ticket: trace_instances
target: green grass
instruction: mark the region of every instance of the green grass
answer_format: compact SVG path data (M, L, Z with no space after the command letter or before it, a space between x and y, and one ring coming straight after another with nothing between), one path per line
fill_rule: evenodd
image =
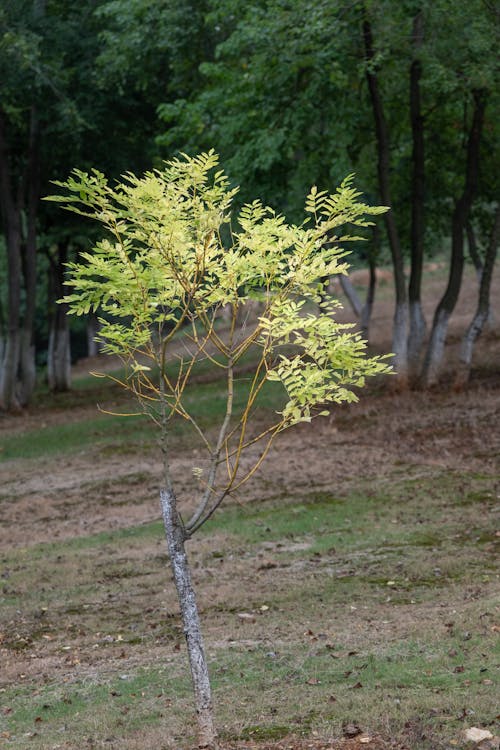
M89 417L80 417L77 421L38 427L12 435L0 436L0 461L21 458L27 459L68 454L87 449L102 448L131 452L152 447L158 437L158 429L151 420L144 416L115 416L108 414L97 416L93 414ZM201 428L209 433L220 424L226 409L226 392L224 384L219 378L211 382L199 383L186 390L184 402L187 409L197 420ZM258 398L255 407L256 419L264 417L271 419L271 415L283 405L284 398L281 386L275 383L267 383ZM80 405L95 406L95 414L99 414L97 404L103 395L102 387L98 385L95 390L87 386L81 391L76 390L70 394L59 394L59 407L69 407L72 401ZM104 409L118 413L133 414L138 406L115 386L108 386L109 391L104 391L107 399L113 393L115 400L112 406L107 406L104 398ZM239 414L246 403L246 398L249 380L242 374L235 382L234 413ZM193 434L190 425L181 419L174 419L171 424L171 433L176 440L188 440ZM208 372L206 363L201 364L202 373Z
M492 519L497 499L490 476L470 471L400 465L390 477L359 479L342 498L333 491L288 492L272 487L273 495L257 503L226 505L215 515L189 547L207 641L221 736L228 740L270 741L288 735L341 737L344 722L357 722L366 733L380 732L421 750L448 750L465 725L492 727L497 712L495 679L500 655L494 617L499 578L496 554L499 542ZM27 673L17 684L7 683L0 668L0 741L10 750L93 747L138 750L153 746L165 750L190 747L194 725L189 680L177 605L168 567L162 524L158 521L73 538L0 551L0 644L7 665L26 659ZM96 453L150 449L155 438L153 427L143 419L96 416L2 439L3 458L60 457L71 451L88 451L90 468ZM202 424L211 430L224 408L222 383L216 381L198 383L187 398L203 415ZM94 497L105 496L110 485L142 484L149 478L139 472L104 480L88 480ZM277 407L277 391L265 389L259 407L264 417ZM68 513L83 513L79 498L68 497ZM180 424L175 447L181 451L185 434ZM236 400L241 402L244 382L239 383Z
M390 642L376 648L332 658L332 646L319 640L308 644L297 642L277 651L266 645L242 649L237 646L219 651L211 659L213 687L223 733L229 739L275 739L292 732L305 736L328 723L332 731L341 733L342 721L357 720L365 728L372 731L382 725L381 708L391 713L394 724L418 713L437 725L444 720L458 733L461 723L460 715L464 706L474 715L474 721L488 724L495 719L495 690L493 685L484 683L484 675L491 672L482 652L487 645L485 638L470 640L465 647L461 638L437 639L424 632L421 639ZM48 743L70 737L74 743L87 741L96 734L104 740L153 726L163 726L167 718L172 729L171 739L182 732L182 712L189 710L190 690L184 658L168 658L168 664L115 675L107 679L70 681L67 685L49 684L35 690L25 685L4 693L5 710L2 722L10 736L9 746L20 747L30 733L30 747L50 747ZM368 725L366 718L378 715L380 723ZM189 741L189 730L181 738Z
M37 458L41 456L54 456L104 445L125 446L132 452L140 446L152 443L155 437L151 424L143 417L122 417L99 416L77 422L37 428L17 435L5 436L0 439L0 457L4 460L20 458Z
M158 669L140 670L133 675L124 673L100 684L90 681L76 681L63 686L53 684L39 691L24 687L19 688L8 696L8 718L4 723L10 736L10 743L21 743L29 737L31 747L47 748L49 743L65 740L67 736L90 744L92 735L104 731L103 740L109 742L112 737L121 734L125 724L130 733L149 724L158 724L170 708L172 696L181 692L188 694L189 684L183 679L167 677L167 666ZM100 728L95 719L102 718L102 708L106 706L106 719Z

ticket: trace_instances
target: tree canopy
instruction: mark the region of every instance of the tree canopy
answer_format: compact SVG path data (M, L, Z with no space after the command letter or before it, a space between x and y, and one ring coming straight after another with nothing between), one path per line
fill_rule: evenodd
M89 246L79 222L66 226L39 197L50 192L49 180L64 178L74 166L84 170L94 167L112 177L157 166L173 154L217 150L231 182L244 186L235 200L239 206L255 195L299 224L304 219L302 197L313 183L327 191L352 171L370 203L390 203L391 211L385 218L388 239L366 235L374 245L354 250L367 258L393 258L400 310L395 316L394 348L403 373L407 356L421 362L424 320L416 334L411 317L420 303L422 257L434 254L455 231L455 250L449 254L452 287L459 288L465 233L484 254L493 226L499 191L499 16L496 4L485 0L462 2L419 0L355 0L351 2L260 0L243 6L233 0L88 0L78 4L49 0L25 0L0 8L0 65L4 90L0 110L0 205L5 250L1 259L0 278L4 278L0 317L0 399L6 408L29 400L34 381L34 363L44 362L50 325L45 316L34 316L32 304L50 291L42 255L68 257ZM453 230L453 210L458 203L463 222ZM471 131L481 121L476 146L469 150ZM407 335L417 346L407 355L405 340ZM466 164L475 159L473 184ZM402 270L410 262L409 288ZM450 314L454 293L444 303ZM381 141L377 120L385 125ZM406 325L409 298L410 329ZM382 197L388 186L390 202Z

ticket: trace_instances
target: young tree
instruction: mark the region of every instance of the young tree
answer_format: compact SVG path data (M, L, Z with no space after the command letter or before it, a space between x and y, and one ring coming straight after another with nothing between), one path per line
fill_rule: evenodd
M122 183L113 188L101 173L75 171L66 183L57 183L70 194L53 198L77 213L100 221L107 235L76 263L70 263L68 284L74 291L63 299L73 314L84 315L97 308L105 312L99 334L106 351L121 356L126 370L120 383L137 397L142 409L159 427L164 471L160 499L170 559L181 611L195 695L200 747L216 747L209 676L185 544L227 498L254 474L268 452L274 438L286 428L326 413L328 405L357 399L352 389L363 386L366 377L389 371L380 357L366 358L364 341L333 318L337 303L325 294L323 278L347 271L339 244L354 238L337 234L343 224L364 227L370 224L368 218L386 210L363 205L349 177L332 196L313 187L305 203L309 218L300 226L293 225L257 200L241 208L236 227L231 227L231 202L234 195L213 151L196 157L171 160L162 171L147 172L141 179L129 173ZM188 516L181 513L172 474L170 438L172 419L181 417L192 426L206 452L206 468L193 467L202 489ZM207 359L222 372L226 385L225 407L217 434L205 431L185 396L199 360ZM281 383L288 399L272 424L263 426L251 418L267 380ZM254 298L260 300L262 312L257 320L238 327L242 308ZM230 307L230 325L223 330L218 323L220 309ZM246 378L237 378L244 357ZM180 355L175 345L179 338L185 343ZM248 378L248 358L254 363Z

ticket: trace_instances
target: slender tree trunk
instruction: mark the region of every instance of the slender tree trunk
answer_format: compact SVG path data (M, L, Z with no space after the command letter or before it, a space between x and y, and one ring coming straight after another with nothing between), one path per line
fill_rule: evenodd
M474 229L470 220L468 220L465 225L467 237L467 243L470 257L475 268L479 285L481 282L481 278L483 270L483 263L478 248Z
M53 391L65 391L71 388L71 357L69 324L66 304L58 304L57 300L64 296L65 291L64 284L64 265L67 259L67 244L60 244L57 249L57 254L55 258L48 252L49 262L49 336L47 366L47 377L49 388Z
M424 203L425 179L424 122L421 110L420 81L422 71L420 59L414 58L410 67L410 114L413 146L412 151L411 238L411 268L408 291L410 319L408 345L408 363L410 379L414 380L418 376L422 351L426 332L426 324L422 308L421 295L422 274L424 253ZM421 12L415 16L413 26L413 46L417 54L423 38L423 21Z
M36 304L36 265L37 233L36 224L39 195L39 125L36 109L33 105L30 118L30 128L27 175L27 207L26 214L27 226L22 265L26 300L21 332L21 340L19 378L19 397L22 405L26 405L31 399L36 383L36 373L34 331Z
M99 323L96 313L90 312L87 318L87 325L86 329L87 333L87 353L88 357L94 357L100 354L100 345L98 341L96 341L96 337L99 331Z
M373 241L372 247L368 255L369 271L369 282L365 302L362 309L360 319L360 325L362 337L368 341L369 339L369 330L375 295L377 278L376 273L376 260L379 254L380 238L380 231L378 226L374 225L372 229Z
M7 268L8 292L6 319L5 341L3 357L0 367L0 407L7 410L19 408L19 403L16 390L20 350L21 261L21 230L20 213L13 196L6 135L6 119L3 111L0 107L0 205L7 251Z
M198 735L199 747L214 750L217 746L213 715L213 710L208 669L200 626L198 610L185 548L186 534L177 510L175 495L171 489L163 488L160 494L162 512L172 570L180 607L192 678L198 724Z
M337 278L346 297L350 304L353 311L357 318L361 317L362 309L362 305L357 293L349 277L344 274L337 274Z
M0 204L7 250L8 299L5 349L0 369L0 403L4 409L17 408L28 403L33 393L36 377L34 338L34 325L36 298L36 219L39 196L39 123L34 105L31 110L26 164L16 178L12 173L12 160L7 141L7 117L0 107ZM21 314L21 290L24 278L24 315ZM26 232L23 242L22 219L24 209L26 220Z
M5 320L5 315L3 307L2 300L0 300L0 380L1 378L2 366L4 354L5 346L5 333L6 329Z
M480 336L489 316L490 306L490 291L494 265L500 240L500 203L496 209L493 225L485 257L479 290L477 310L469 327L463 338L460 357L460 362L455 382L455 387L460 388L466 385L469 380L474 346L476 339Z
M71 362L70 339L69 330L67 324L63 323L63 325L50 328L49 334L47 368L47 380L50 389L55 392L60 392L70 390L71 386ZM66 318L64 313L59 317Z
M403 258L400 241L393 210L391 209L384 216L394 271L396 300L393 324L393 333L392 348L394 355L393 364L397 378L396 382L399 389L407 387L408 373L407 340L408 308ZM366 67L366 74L374 117L378 157L378 178L380 197L383 204L390 207L392 203L390 189L390 152L389 133L384 113L383 105L379 89L377 73L375 66L375 56L371 25L365 14L363 25Z
M452 243L450 268L447 288L436 309L429 343L424 364L422 376L422 385L426 387L437 382L442 361L449 320L457 301L460 290L463 272L464 258L464 231L477 187L479 163L479 149L486 105L486 99L482 92L474 91L474 107L473 118L467 144L467 161L465 181L463 192L455 205L452 217Z
M475 269L478 283L478 288L480 288L484 264L477 242L476 235L472 222L469 219L466 224L467 245L468 247L470 259L471 259ZM491 306L489 306L487 319L485 322L485 326L492 326L494 318Z

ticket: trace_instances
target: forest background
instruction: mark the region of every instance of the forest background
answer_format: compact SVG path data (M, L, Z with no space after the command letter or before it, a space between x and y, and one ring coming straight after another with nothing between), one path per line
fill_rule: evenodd
M258 198L300 225L309 187L332 192L351 172L367 203L392 207L349 248L354 273L331 280L348 304L339 321L356 320L373 353L394 352L395 376L368 389L360 403L338 408L311 428L302 424L280 440L256 478L221 512L191 552L206 631L221 741L231 748L433 748L463 747L469 730L493 728L498 719L494 682L498 577L498 353L500 309L493 268L499 242L499 5L491 0L256 1L214 0L5 0L0 5L0 417L1 504L0 745L40 747L180 747L192 743L190 690L173 587L164 588L166 559L154 496L162 479L156 436L117 392L113 356L103 365L95 338L103 311L74 320L58 302L66 293L65 263L82 261L99 238L91 224L43 199L74 169L103 171L112 180L158 167L177 154L215 150L238 193L235 207ZM207 359L201 362L188 397L211 432L223 408L223 385ZM200 480L199 449L179 424L174 431L173 467L188 504ZM275 390L265 391L255 415L257 428L276 410ZM96 359L111 377L100 380L86 376ZM489 329L472 357L475 339L489 323ZM237 390L245 385L246 365L238 374Z
M303 199L312 184L330 191L351 171L370 204L391 205L391 210L353 250L353 263L371 268L367 300L357 300L347 280L342 280L367 337L378 264L392 264L396 297L392 342L398 385L436 383L442 367L448 321L458 299L465 261L474 263L481 283L478 315L462 348L462 380L468 376L474 339L486 321L492 269L499 238L499 74L500 8L494 0L403 0L330 1L264 0L242 4L232 0L86 0L77 4L58 0L15 0L0 8L0 197L2 238L0 242L0 402L5 410L28 405L43 369L53 391L70 388L70 361L96 352L97 317L70 324L64 306L55 303L64 293L64 264L89 248L93 229L40 199L54 190L50 180L65 179L72 168L101 170L112 178L157 166L177 151L193 154L214 147L234 184L240 184L240 203L258 197L295 222L301 222ZM423 318L421 300L424 259L445 259L448 284L431 321Z

